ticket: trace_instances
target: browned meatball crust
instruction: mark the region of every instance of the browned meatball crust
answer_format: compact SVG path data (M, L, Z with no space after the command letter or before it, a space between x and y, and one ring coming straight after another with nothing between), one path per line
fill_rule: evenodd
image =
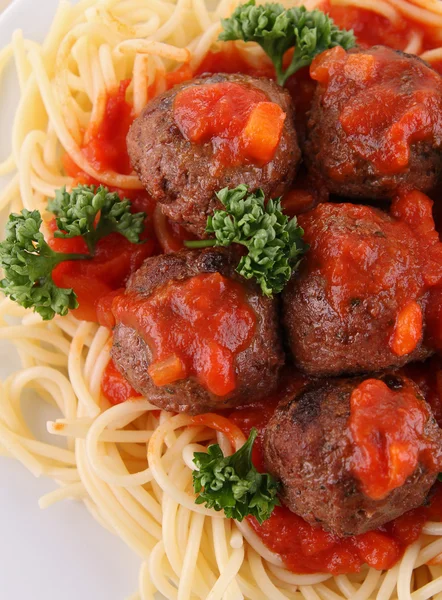
M297 272L283 291L283 320L288 341L296 366L310 375L321 376L372 372L399 367L414 360L423 360L431 353L423 343L423 334L412 352L399 355L392 350L391 341L400 310L414 299L424 312L429 293L421 293L419 286L423 269L420 242L408 225L375 208L360 205L323 203L298 219L305 231L304 240L311 245Z
M284 357L281 344L276 300L262 296L254 284L244 279L234 271L239 259L234 253L221 248L209 248L202 250L184 250L177 253L157 256L147 259L141 268L132 275L127 285L126 292L135 292L141 298L148 298L160 286L171 280L181 280L201 274L218 272L241 283L245 287L247 300L256 315L256 328L250 345L235 356L235 369L237 380L236 388L229 395L221 397L214 396L193 377L158 388L152 381L148 373L148 368L153 359L151 351L140 335L133 329L120 323L115 327L111 354L116 366L135 389L156 405L165 410L195 414L240 405L262 397L276 388L279 371L284 362Z
M324 529L340 536L357 535L381 526L408 511L423 504L430 489L437 477L438 469L432 470L420 462L402 486L394 488L385 498L374 500L363 493L359 482L349 468L352 452L351 438L349 434L350 398L354 389L362 382L363 378L318 381L305 388L294 398L279 405L266 430L264 441L265 468L283 482L282 500L287 507L313 525L319 525ZM424 435L433 441L438 451L439 464L442 453L442 432L438 427L427 403L421 399L429 415L425 425ZM382 375L383 382L394 388L400 385L414 386L418 395L420 390L411 381L394 374Z
M330 192L346 197L361 198L391 198L400 187L428 191L434 187L442 169L442 77L418 57L380 46L376 46L366 50L358 48L345 53L342 49L330 51L335 57L329 60L325 56L319 59L327 73L326 77L320 65L313 69L313 77L319 81L313 101L308 122L308 136L304 151L304 157L310 173L315 178L322 181ZM408 159L404 164L393 166L393 142L388 141L389 129L410 116L415 108L425 107L431 133L421 136L418 132L406 140L409 151ZM376 161L375 150L381 148L385 158ZM350 121L359 110L359 121ZM355 124L347 129L344 125L351 122ZM412 130L418 125L404 125ZM385 123L385 114L391 118ZM361 63L357 63L357 57L361 57Z
M217 74L188 81L157 97L148 103L138 118L134 121L127 138L128 151L133 166L150 195L161 205L164 214L198 236L203 238L208 216L221 206L214 193L225 187L235 187L240 184L246 184L251 191L261 187L267 196L274 197L280 195L289 188L294 178L300 155L294 123L294 113L289 94L269 79L252 77L240 74ZM263 91L271 101L280 105L286 115L281 137L273 159L262 167L249 163L239 166L226 167L220 171L214 160L214 153L211 141L199 144L193 143L185 139L175 121L173 112L174 100L179 92L189 87L221 82L236 83Z

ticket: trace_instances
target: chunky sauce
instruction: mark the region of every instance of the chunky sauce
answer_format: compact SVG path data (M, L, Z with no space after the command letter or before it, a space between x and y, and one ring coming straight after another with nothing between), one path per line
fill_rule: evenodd
M442 138L442 86L439 75L422 63L409 68L407 59L386 48L369 49L363 54L346 53L342 47L336 47L317 56L310 67L310 76L322 86L324 93L322 101L329 108L336 108L340 114L339 121L347 136L347 142L359 156L373 165L374 173L380 175L401 173L409 166L410 148L413 143L425 141L431 144ZM330 175L333 179L340 180L357 171L358 165L351 161L347 161L332 170Z
M391 324L390 348L398 355L409 354L422 339L423 319L419 302L427 290L442 281L442 245L435 230L431 212L432 202L421 192L410 192L401 196L394 201L391 210L393 217L369 207L360 205L346 205L346 218L340 216L339 205L323 204L307 215L301 215L299 221L305 232L304 240L312 246L305 259L311 272L315 272L327 282L326 292L331 305L341 316L343 320L348 319L353 307L367 299L370 312L374 317L383 311L383 296L392 296L392 282L395 282L394 298L398 306L396 322ZM326 224L333 221L333 235Z
M264 164L272 160L280 139L286 115L278 104L269 101L266 94L257 88L231 82L222 82L188 87L177 94L174 103L174 118L183 136L193 143L201 144L211 141L216 161L225 166L238 166L247 161Z
M353 449L351 461L351 471L359 481L364 494L375 500L380 500L393 490L403 485L407 479L415 470L419 463L431 470L437 470L440 457L435 443L428 439L425 432L426 425L430 417L427 409L415 386L404 384L398 379L397 385L388 386L382 381L375 379L366 379L352 393L350 401L351 409L349 428Z
M356 536L340 538L308 524L284 506L276 507L270 518L261 525L253 518L248 518L249 523L268 548L281 556L288 569L296 573L331 573L335 575L346 573L359 572L365 563L374 568L382 570L391 568L402 556L406 548L418 538L427 520L439 520L442 516L442 487L438 484L434 489L435 493L431 498L430 505L410 511L379 529ZM269 402L263 401L247 409L237 409L229 415L229 420L248 435L252 427L256 427L260 433L254 446L252 458L257 469L263 471L262 438L264 430L276 407L275 398Z
M171 281L156 289L155 294L147 298L140 298L135 292L116 297L113 303L113 310L116 320L137 330L146 342L154 357L149 369L149 374L155 384L160 386L193 376L214 395L222 397L233 391L236 387L235 356L248 347L254 334L256 317L248 302L243 288L240 284L217 273L199 275L180 281Z

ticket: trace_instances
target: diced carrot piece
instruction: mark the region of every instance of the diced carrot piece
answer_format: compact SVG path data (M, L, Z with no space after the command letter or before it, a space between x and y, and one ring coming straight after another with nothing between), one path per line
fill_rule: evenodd
M367 54L351 54L347 56L347 61L344 68L345 75L350 79L355 80L353 81L367 82L371 79L375 72L376 68L376 62L374 56Z
M416 347L422 336L423 320L421 307L416 302L412 301L405 306L399 313L397 318L393 335L390 342L390 346L393 352L400 357L411 353Z
M250 114L246 125L242 133L242 141L245 152L249 157L266 163L270 161L273 157L280 140L285 119L286 119L286 114L278 104L271 102L258 102Z
M158 362L151 363L148 369L148 373L153 382L156 386L163 386L185 378L187 375L187 371L185 366L181 359L175 354L173 354L166 359Z
M347 57L346 51L340 46L335 46L335 47L319 54L313 59L310 68L310 77L314 80L326 85L328 83L330 72L336 65L344 62Z

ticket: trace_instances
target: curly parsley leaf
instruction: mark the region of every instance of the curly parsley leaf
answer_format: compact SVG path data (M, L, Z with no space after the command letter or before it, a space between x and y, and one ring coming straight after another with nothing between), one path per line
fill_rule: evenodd
M110 192L105 186L99 186L77 185L70 194L65 187L57 191L54 200L49 201L48 208L56 217L56 222L59 230L54 233L54 237L69 238L79 236L83 237L90 253L94 255L96 244L102 238L113 232L117 232L124 236L132 243L140 243L140 235L144 228L145 213L141 212L134 214L130 212L131 203L128 199L121 200L117 192Z
M226 517L241 521L248 515L254 516L260 524L270 517L275 506L280 504L277 495L280 483L268 473L259 473L253 465L251 458L252 449L257 435L256 429L252 429L249 437L245 444L231 456L224 457L222 450L218 444L208 446L207 453L200 452L194 453L193 461L197 468L193 473L193 483L194 489L197 494L196 504L202 504L217 511L223 511Z
M266 203L263 191L259 190L250 194L246 185L240 185L233 189L224 188L216 194L218 198L224 206L226 210L215 210L213 216L209 216L206 231L215 234L215 240L204 240L193 242L185 242L186 247L227 246L235 243L245 246L249 252L238 262L237 272L247 279L255 279L259 284L264 295L268 296L281 292L298 266L301 258L308 247L302 240L304 232L298 225L296 217L290 220L281 210L280 199L270 200Z
M231 17L222 21L223 29L219 37L220 41L241 40L248 42L255 42L259 44L274 63L278 83L283 86L289 77L301 68L309 65L316 55L328 49L339 45L347 50L355 45L355 37L352 31L341 30L328 15L317 9L309 11L303 6L296 6L286 10L281 4L273 3L256 6L255 0L251 0L245 4L238 6ZM294 51L290 64L284 69L283 59L286 52L293 47Z
M52 280L52 270L60 263L66 260L75 260L88 258L84 255L55 253L46 242L40 230L42 219L38 210L30 211L23 209L20 214L10 214L6 227L6 239L0 243L0 264L4 271L5 277L0 283L4 293L17 303L26 308L34 308L45 320L52 319L56 314L66 315L69 309L74 309L78 307L76 296L72 289L59 288Z
M113 232L118 232L133 243L140 243L140 235L143 231L145 214L141 212L133 215L130 211L131 202L127 199L121 200L118 195L103 187L79 185L69 193L63 188L57 191L55 199L49 201L49 210L54 213L59 230L54 232L54 237L69 238L80 236L84 238L90 254L59 253L52 250L45 240L40 230L42 219L39 211L22 210L20 214L10 214L6 229L6 239L0 243L0 265L4 271L5 277L0 283L4 293L19 304L26 308L33 308L46 320L52 319L56 314L64 316L71 309L77 308L78 304L75 292L69 288L60 288L53 282L52 271L57 265L65 261L91 259L94 255L97 242L102 238Z

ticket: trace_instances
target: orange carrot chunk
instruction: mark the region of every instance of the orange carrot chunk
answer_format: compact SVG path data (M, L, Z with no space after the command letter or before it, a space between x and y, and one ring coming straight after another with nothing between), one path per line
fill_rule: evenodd
M285 119L286 119L286 114L278 104L271 102L258 102L250 114L247 122L242 134L242 139L244 151L249 158L266 163L270 161L273 157L280 140Z
M187 374L185 366L181 360L176 354L172 354L167 358L161 361L152 363L148 369L148 373L156 386L163 386L185 378Z
M399 312L392 337L390 343L391 350L397 355L402 356L409 354L414 350L421 339L423 326L423 320L421 307L415 301L411 301Z

